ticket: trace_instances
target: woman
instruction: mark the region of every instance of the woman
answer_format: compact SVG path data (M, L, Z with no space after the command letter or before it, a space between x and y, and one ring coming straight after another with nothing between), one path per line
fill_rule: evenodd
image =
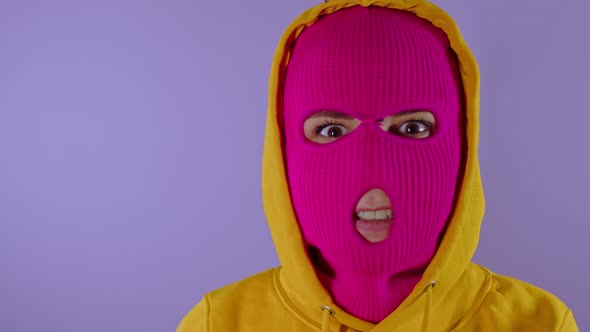
M471 262L478 240L484 205L477 155L479 92L479 77L477 65L450 16L426 1L335 0L315 6L296 19L285 32L276 51L270 79L270 93L263 165L264 207L282 266L206 294L202 301L186 316L177 331L479 331L578 331L571 311L556 297L522 281L499 275Z

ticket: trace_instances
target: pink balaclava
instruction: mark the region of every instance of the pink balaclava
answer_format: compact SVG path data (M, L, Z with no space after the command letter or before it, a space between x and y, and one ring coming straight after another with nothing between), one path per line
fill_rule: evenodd
M413 289L436 252L440 237L452 210L461 165L462 125L461 121L462 97L456 57L444 32L413 13L374 6L368 7L354 6L324 16L303 31L296 41L287 68L284 85L284 132L287 173L293 206L305 241L318 276L336 304L354 316L372 322L379 322L395 310ZM355 205L365 193L374 188L382 189L389 197L394 216L389 236L381 242L369 243L355 229ZM326 110L340 112L363 121L355 130L328 144L313 143L304 136L303 123L313 113ZM377 120L396 113L411 110L425 110L434 114L437 126L432 135L424 139L401 137L381 129Z

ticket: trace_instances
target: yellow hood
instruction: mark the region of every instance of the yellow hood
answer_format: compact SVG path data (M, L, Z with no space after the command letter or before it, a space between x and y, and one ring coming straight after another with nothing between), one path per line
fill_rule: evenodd
M275 53L270 75L268 108L262 171L264 208L281 264L280 281L286 299L307 315L314 317L321 315L320 306L327 305L335 309L335 317L340 323L358 330L371 329L374 325L348 314L333 303L330 297L317 278L313 267L305 251L304 242L297 223L290 197L286 175L279 123L277 116L281 109L282 86L285 70L290 58L290 46L304 28L314 23L320 16L331 13L343 8L359 5L366 6L379 6L409 11L429 21L446 33L454 50L458 56L466 101L466 128L467 146L465 170L455 209L438 251L415 289L396 311L377 326L393 325L400 326L400 322L416 316L417 311L424 311L424 306L417 302L426 286L433 280L438 281L432 293L433 320L441 324L452 324L460 311L468 311L466 297L477 302L477 292L484 280L470 280L480 285L469 291L457 291L462 287L456 287L461 278L465 279L470 262L478 243L480 228L484 212L484 200L478 159L479 109L479 73L477 64L452 18L438 7L426 1L414 0L333 0L310 8L292 22L282 36ZM450 305L466 305L464 309L454 308L455 315L444 308ZM455 304L454 298L463 298Z
M480 227L484 212L484 201L477 155L478 146L479 76L477 65L452 19L438 7L421 0L332 0L311 8L296 19L285 32L277 48L270 77L269 104L263 161L263 191L264 207L281 264L280 268L274 268L207 293L185 317L178 328L177 332L236 331L277 331L290 332L313 331L351 332L366 331L376 332L395 331L544 331L578 332L571 310L555 296L543 290L511 277L501 276L470 262L478 243ZM282 109L281 100L283 76L289 61L290 46L305 27L311 25L322 15L355 5L388 7L412 12L445 31L452 47L458 56L466 103L466 129L467 147L463 176L454 211L437 252L415 289L396 310L378 324L372 324L350 315L333 303L330 296L321 284L308 257L290 199L283 158L278 113ZM333 315L327 310L321 310L321 305L333 308ZM431 287L431 280L436 280L436 285Z

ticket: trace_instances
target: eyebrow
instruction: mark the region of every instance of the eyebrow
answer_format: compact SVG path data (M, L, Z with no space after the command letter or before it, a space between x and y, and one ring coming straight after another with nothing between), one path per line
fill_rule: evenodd
M353 117L339 112L331 111L320 111L310 116L309 119L321 117L329 117L341 119L354 119Z
M322 111L315 113L308 118L309 119L317 118L322 117L328 117L340 119L344 119L349 120L354 119L354 117L338 112L334 111ZM403 111L392 115L390 115L395 117L408 115L416 113L428 112L429 111L421 110L409 110L407 111ZM382 120L384 119L379 119Z
M415 109L413 110L403 111L390 115L391 116L400 116L409 115L417 113L430 113L429 111L421 109Z

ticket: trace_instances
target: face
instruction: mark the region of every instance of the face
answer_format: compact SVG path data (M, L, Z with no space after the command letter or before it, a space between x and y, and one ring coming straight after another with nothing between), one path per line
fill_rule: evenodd
M370 190L362 196L355 208L356 229L366 240L372 243L383 241L389 236L393 214L389 198L383 190L375 188ZM360 120L342 113L330 111L320 111L309 116L304 123L304 133L307 140L317 144L329 144L354 131L361 124ZM399 113L376 120L382 130L393 135L419 140L429 137L436 129L435 117L431 112L414 110Z
M284 77L283 93L281 97L285 169L293 208L304 240L308 248L314 248L333 270L352 274L365 271L383 275L422 268L430 261L437 249L439 239L451 212L456 189L461 153L461 87L458 67L444 32L411 13L386 9L357 7L338 11L323 18L305 29L293 44Z

